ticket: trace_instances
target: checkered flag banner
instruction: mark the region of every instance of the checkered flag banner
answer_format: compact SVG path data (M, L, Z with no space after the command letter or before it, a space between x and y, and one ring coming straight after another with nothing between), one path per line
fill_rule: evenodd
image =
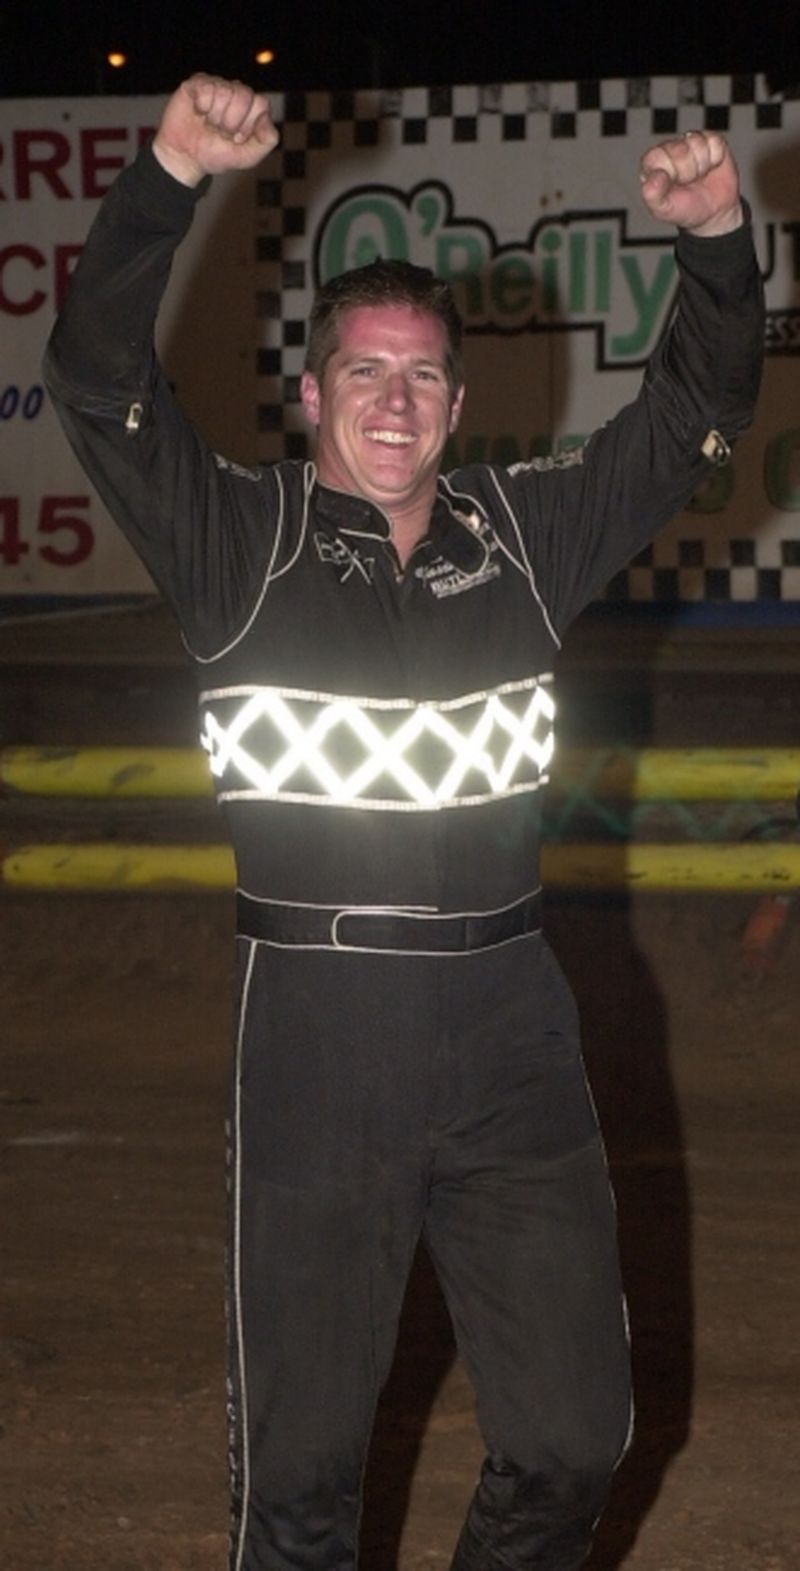
M274 100L283 140L256 183L257 426L260 461L307 456L314 446L299 403L307 318L316 285L377 255L405 257L450 278L466 321L468 398L462 423L446 454L446 465L482 460L510 463L576 446L636 392L643 366L668 323L676 294L671 234L650 219L638 194L638 159L649 144L697 127L723 132L732 142L751 205L768 298L767 371L756 426L739 444L731 464L714 472L685 512L608 589L609 598L633 602L800 602L800 421L796 415L800 389L800 188L795 177L800 101L770 92L764 77L755 75L414 88L383 92L313 92Z

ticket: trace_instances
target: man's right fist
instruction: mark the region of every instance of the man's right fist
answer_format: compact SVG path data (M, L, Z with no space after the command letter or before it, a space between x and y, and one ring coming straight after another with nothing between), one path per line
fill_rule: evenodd
M197 73L182 84L168 101L153 143L154 154L165 169L183 184L194 186L206 175L255 167L274 147L279 138L272 120L268 98L238 81Z

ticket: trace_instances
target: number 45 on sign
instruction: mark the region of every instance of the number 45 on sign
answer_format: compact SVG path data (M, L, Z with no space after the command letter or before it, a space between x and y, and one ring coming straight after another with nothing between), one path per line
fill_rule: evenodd
M43 562L60 567L73 567L86 561L94 547L94 531L87 515L91 500L89 496L70 496L52 495L41 498L34 528L35 542L23 537L19 497L0 497L0 561L8 567L16 566L32 549Z

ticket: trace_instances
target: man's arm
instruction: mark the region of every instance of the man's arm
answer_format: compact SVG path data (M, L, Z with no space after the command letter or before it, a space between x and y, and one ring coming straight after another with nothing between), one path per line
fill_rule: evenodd
M175 248L189 230L196 202L212 171L253 167L278 140L264 99L238 84L202 76L183 84L167 103L155 141L117 180L99 209L47 350L44 374L64 429L79 458L112 513L179 614L189 637L208 652L218 626L234 623L257 584L264 550L269 548L271 485L266 478L260 486L219 467L176 403L153 352L153 327Z
M680 279L678 309L669 332L650 359L638 397L590 438L581 454L565 454L565 465L514 465L509 477L511 505L521 514L537 581L555 626L561 630L688 501L710 471L752 419L763 358L763 294L746 208L741 201L737 168L725 140L715 133L694 132L651 149L642 160L640 189L653 216L680 224L676 250Z

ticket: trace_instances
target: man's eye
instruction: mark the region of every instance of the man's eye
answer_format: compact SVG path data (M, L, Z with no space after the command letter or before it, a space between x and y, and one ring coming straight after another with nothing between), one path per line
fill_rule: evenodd
M361 377L370 377L374 376L376 367L370 365L365 365L361 366L354 366L352 374Z

